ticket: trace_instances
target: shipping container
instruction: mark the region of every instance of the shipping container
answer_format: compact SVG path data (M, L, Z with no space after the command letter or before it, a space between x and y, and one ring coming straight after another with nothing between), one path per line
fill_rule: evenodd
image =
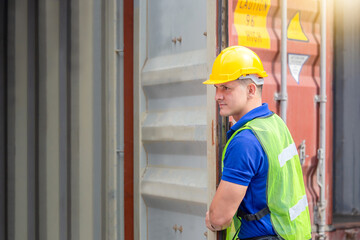
M333 29L332 25L333 13L332 2L327 1L327 5L326 58L326 86L322 86L320 72L322 44L320 31L321 27L321 1L287 1L287 7L286 16L282 15L282 1L260 1L261 4L256 1L229 1L229 45L243 45L249 47L259 55L263 62L264 68L269 74L265 81L263 95L263 101L268 103L271 110L279 114L287 124L297 146L303 170L304 180L307 192L308 204L312 222L312 228L315 233L321 221L318 216L329 216L331 208L326 207L326 213L320 210L320 185L332 186L332 175L326 174L321 184L320 173L320 162L325 160L326 173L332 173L332 118L331 109L333 108L332 95ZM320 120L321 87L326 87L326 100L322 103L326 105L326 112L325 127ZM324 149L319 146L320 133L319 129L324 129L327 137ZM330 196L333 191L328 186L325 191L325 198L328 206L331 206ZM285 93L281 86L286 85ZM285 27L286 34L282 35L284 31L282 27ZM284 17L287 25L283 26ZM329 217L326 225L330 224ZM320 156L326 157L322 161Z
M328 197L334 202L329 208L332 213L332 219L329 213L329 220L332 231L330 235L331 239L360 239L360 163L359 157L360 151L359 145L360 141L360 133L358 126L360 119L360 99L358 93L360 86L358 79L360 73L360 69L358 65L360 54L360 47L359 43L360 39L360 19L357 13L360 9L360 1L335 1L334 42L334 65L333 90L334 107L333 110L333 150L334 167L332 172L330 173L333 181L330 186L333 186L333 194Z
M207 34L207 38L216 38L216 45L202 45L217 54L226 46L241 45L249 47L260 56L269 75L265 81L263 100L269 104L270 109L279 114L287 124L297 145L304 176L314 238L328 238L337 239L337 235L345 237L342 229L347 228L348 236L355 238L357 233L356 222L359 181L347 182L351 187L347 192L354 200L347 201L353 207L350 211L352 223L339 225L333 215L334 197L342 200L335 202L335 207L343 203L346 198L342 192L333 192L333 185L346 184L344 175L352 169L343 167L352 162L358 172L356 153L350 153L350 160L344 160L335 171L343 170L338 174L342 182L334 182L333 172L334 146L338 147L332 133L340 130L333 118L340 118L345 114L335 112L334 98L337 97L344 101L351 99L353 104L347 109L358 108L359 102L355 96L333 96L337 92L333 84L343 85L344 79L342 75L336 81L333 75L342 70L334 67L334 37L335 31L346 27L335 28L334 15L338 16L346 4L351 5L356 9L357 4L347 1L344 5L333 1L249 1L233 0L231 1L217 1L216 16L207 16L208 31L212 20L217 25L213 35ZM139 200L134 202L141 210L135 213L135 217L147 216L138 221L139 239L166 238L187 238L187 228L183 228L180 237L177 229L179 219L186 221L187 215L175 216L170 211L180 211L174 205L180 205L163 185L174 179L183 182L182 178L191 172L173 170L179 166L169 163L176 160L177 152L166 153L171 149L169 141L176 141L175 124L180 121L177 109L187 102L178 100L178 96L182 91L178 88L176 94L164 84L182 81L182 74L195 74L191 66L185 65L186 69L169 69L168 65L176 65L169 60L174 53L177 57L176 64L183 66L181 55L176 55L179 49L190 52L186 47L185 38L176 36L178 31L186 34L182 28L191 15L191 9L185 13L186 17L179 17L182 7L178 5L176 15L171 8L177 5L168 3L139 1L138 25L147 24L136 37L140 58L134 63L140 70L134 81L138 81L139 86L134 88L136 93L140 92L137 98L140 106L134 106L139 115L138 139L135 143L135 154L139 154L133 161L139 160L140 169L135 169L140 177L138 190L134 194L139 194ZM212 94L208 88L207 96L208 132L214 134L206 140L218 145L218 150L207 152L208 171L210 166L218 167L213 172L213 179L217 177L219 159L218 155L224 142L223 136L228 126L221 123L221 119L211 111ZM340 122L357 120L360 114L356 111L350 114L351 120L345 118ZM359 143L358 132L344 138ZM156 87L147 83L149 69ZM166 101L166 109L154 107L162 100ZM188 109L182 116L181 123L186 125ZM210 197L213 192L213 186L209 184L206 189ZM351 61L340 56L337 61L345 63ZM195 226L193 234L196 239L200 233ZM202 88L194 83L191 92ZM212 61L208 59L208 74L210 73ZM157 72L148 66L155 66L163 72ZM156 94L155 90L168 92L168 97L162 92ZM189 192L182 189L184 199ZM171 104L174 98L178 101L175 106ZM195 25L186 31L197 30ZM158 186L154 185L150 186L150 182L157 182ZM173 176L171 180L167 179L166 174ZM153 125L151 133L147 124ZM174 134L172 138L167 138L167 134ZM153 165L159 165L159 169L153 169ZM212 127L216 125L216 131L212 132ZM347 41L356 43L355 38ZM157 211L163 211L160 218ZM181 19L181 27L176 26ZM175 188L176 184L172 183L170 187ZM194 140L186 138L187 143ZM154 19L153 10L157 11ZM353 25L357 18L353 18L352 27ZM147 133L154 137L147 138ZM197 19L202 15L199 11ZM166 19L166 23L158 19ZM350 33L342 37L350 37ZM194 39L192 45L197 46ZM192 102L200 103L200 99ZM186 131L182 127L182 135ZM153 22L157 23L154 30ZM192 3L192 8L198 7ZM170 124L172 130L167 129Z
M135 35L134 48L134 117L134 167L135 222L135 232L134 239L204 239L206 235L213 239L207 231L204 221L208 202L208 190L215 189L215 161L207 162L213 158L207 158L208 153L213 154L215 145L207 146L208 141L209 121L215 126L215 104L210 104L212 114L207 114L207 97L212 96L202 84L209 74L209 64L215 57L216 10L215 2L202 0L198 1L173 1L161 0L151 2L141 1L135 10L134 31Z
M205 215L221 177L221 153L226 140L226 132L234 120L219 115L215 99L215 87L201 84L210 76L213 62L221 50L229 46L240 45L248 47L259 55L269 76L264 80L263 101L269 103L269 108L283 118L291 132L300 156L311 219L313 239L360 239L360 132L357 127L360 120L359 76L360 46L360 1L290 0L185 0L181 1L169 0L63 0L6 0L0 3L0 240L54 240L103 239L111 240L194 239L224 239L224 234L210 232L205 225Z
M1 65L0 116L1 120L0 193L0 239L8 240L83 239L117 239L118 204L120 195L117 181L116 130L116 72L117 54L115 46L117 20L116 1L85 1L11 0L1 2Z

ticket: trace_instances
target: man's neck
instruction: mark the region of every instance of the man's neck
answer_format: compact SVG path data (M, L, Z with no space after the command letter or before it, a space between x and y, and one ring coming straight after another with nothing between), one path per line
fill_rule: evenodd
M233 117L236 122L240 120L243 116L252 110L256 108L261 106L262 104L262 100L261 98L259 99L252 99L254 100L250 102L249 101L247 105L241 113L237 115L233 115Z

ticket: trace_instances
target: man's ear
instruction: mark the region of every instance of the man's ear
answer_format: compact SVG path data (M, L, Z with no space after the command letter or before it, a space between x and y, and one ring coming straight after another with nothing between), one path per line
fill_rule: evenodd
M248 97L252 97L256 95L257 88L255 84L254 83L250 83L249 85L248 83L247 89L248 93Z

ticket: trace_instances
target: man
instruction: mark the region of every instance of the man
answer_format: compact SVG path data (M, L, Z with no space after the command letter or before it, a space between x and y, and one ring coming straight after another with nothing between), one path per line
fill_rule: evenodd
M301 167L294 142L284 122L275 114L269 110L266 103L262 104L261 92L264 79L267 75L259 58L254 52L247 48L239 46L234 46L223 50L215 60L210 78L203 84L213 84L216 89L216 101L218 102L221 116L232 116L236 122L227 133L228 140L223 152L222 163L223 169L221 181L206 216L206 225L212 232L227 229L227 239L311 239L311 226Z

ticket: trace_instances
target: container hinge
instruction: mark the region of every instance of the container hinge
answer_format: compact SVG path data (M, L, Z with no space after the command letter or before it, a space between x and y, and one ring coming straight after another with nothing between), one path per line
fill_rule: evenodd
M117 154L121 156L119 157L123 157L124 155L124 145L120 145L120 148L117 148L116 151Z
M274 100L277 101L287 101L288 97L289 96L285 95L284 96L280 93L275 93L274 96Z
M316 103L326 103L327 101L327 96L315 95L314 100Z
M299 154L300 164L303 165L305 161L306 158L310 156L308 155L306 155L306 146L305 141L304 139L300 145Z
M314 220L313 220L315 225L318 225L319 223L319 210L317 204L314 204L313 209L313 214L314 212L313 216ZM317 229L316 231L318 231Z
M318 149L317 153L317 157L319 161L322 161L324 158L324 149L320 148L321 149Z
M115 49L115 51L117 54L124 53L124 49Z

